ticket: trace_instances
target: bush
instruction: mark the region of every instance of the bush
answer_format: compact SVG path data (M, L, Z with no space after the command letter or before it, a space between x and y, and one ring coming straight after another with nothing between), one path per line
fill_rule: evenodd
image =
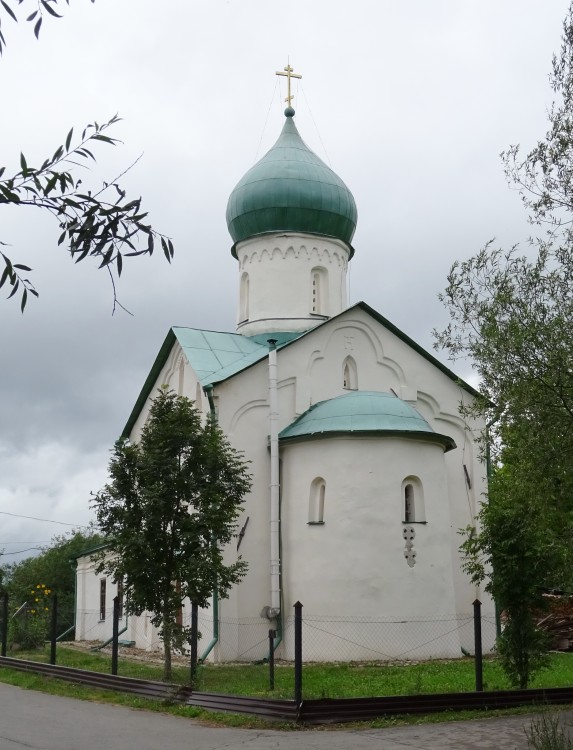
M528 742L528 747L532 750L573 750L573 742L570 738L568 733L564 730L557 713L545 711L531 721L530 727L525 732Z

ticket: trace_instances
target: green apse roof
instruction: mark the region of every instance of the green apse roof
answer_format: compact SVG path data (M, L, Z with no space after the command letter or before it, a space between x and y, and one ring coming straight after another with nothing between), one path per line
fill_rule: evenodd
M279 437L282 442L297 439L308 439L332 435L351 434L367 435L372 434L420 439L441 444L445 451L455 448L455 442L448 436L436 433L422 416L411 406L397 397L389 393L366 391L353 391L347 394L315 404L292 423L280 432Z
M236 257L235 246L238 242L262 234L286 231L300 232L336 238L350 245L356 227L357 211L353 196L342 180L315 154L310 150L301 138L293 121L294 109L290 108L285 109L286 120L279 139L263 158L248 171L235 187L228 201L226 218L229 231L235 244L232 251Z

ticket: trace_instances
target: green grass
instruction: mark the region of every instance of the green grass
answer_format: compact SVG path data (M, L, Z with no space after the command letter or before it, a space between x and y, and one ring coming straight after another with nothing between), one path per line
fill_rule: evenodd
M306 664L303 672L305 697L351 697L369 695L393 695L402 693L468 691L474 688L474 664L471 659L390 666L370 664ZM300 729L297 725L286 722L271 722L251 716L210 712L194 707L154 700L93 688L39 675L0 667L0 681L20 687L78 699L126 706L135 709L154 711L197 720L207 724L259 729L268 728L285 730ZM199 669L200 680L199 689L227 693L292 698L293 670L292 665L276 665L276 692L268 691L268 665L245 664L241 665L204 665ZM407 724L420 724L530 714L545 710L538 707L521 707L495 711L450 711L423 716L419 715L383 717L367 722L329 726L328 729L383 728ZM559 687L573 684L573 654L553 654L551 658L551 668L540 675L532 687ZM110 671L110 656L58 647L58 664L106 672ZM120 675L161 680L162 666L132 661L120 657ZM506 689L508 685L496 660L488 659L484 664L484 689ZM12 656L48 662L48 649L42 652L19 653ZM185 683L189 674L187 668L176 668L176 678Z
M399 665L389 665L369 663L308 664L303 667L303 693L305 698L329 698L400 695L473 691L475 686L474 660L469 657L457 660L424 662ZM261 697L292 698L294 689L294 668L292 664L277 664L275 671L275 691L268 690L268 664L217 665L207 664L199 666L197 690ZM563 687L573 685L573 654L551 654L550 668L540 673L530 687ZM57 653L57 663L67 666L103 672L110 672L110 656L60 647ZM119 675L154 680L162 680L162 665L125 659L120 652ZM497 659L485 659L484 664L484 690L502 690L511 688ZM188 684L190 670L186 667L174 667L173 682ZM14 654L19 657L40 661L48 661L48 649L38 652Z

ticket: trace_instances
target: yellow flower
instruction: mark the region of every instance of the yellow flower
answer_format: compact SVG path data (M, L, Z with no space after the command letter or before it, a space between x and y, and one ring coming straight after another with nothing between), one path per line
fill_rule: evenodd
M39 602L39 598L35 598L35 601L36 603Z
M41 588L41 584L38 584L37 583L36 588L39 589Z
M35 590L32 590L30 593L33 595L36 593Z
M45 588L46 587L45 584L41 584L41 588Z
M49 611L49 608L47 607L45 607L44 610L44 611L48 612L46 611Z
M34 613L35 615L36 611L35 609L31 609L30 611L33 615Z

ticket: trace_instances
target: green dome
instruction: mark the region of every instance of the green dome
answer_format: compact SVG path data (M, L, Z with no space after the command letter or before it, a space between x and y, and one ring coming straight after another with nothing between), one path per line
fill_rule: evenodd
M301 138L293 120L294 110L288 107L285 111L286 120L279 139L263 158L248 171L235 187L228 201L226 218L229 231L235 244L243 240L267 233L294 231L336 238L350 245L356 227L357 211L353 196L342 180L308 148Z
M396 436L427 440L441 444L446 452L456 447L452 438L436 433L415 408L390 393L366 391L353 391L347 394L315 404L280 433L279 438L283 441L294 439L307 439L337 434L376 434L382 436Z

